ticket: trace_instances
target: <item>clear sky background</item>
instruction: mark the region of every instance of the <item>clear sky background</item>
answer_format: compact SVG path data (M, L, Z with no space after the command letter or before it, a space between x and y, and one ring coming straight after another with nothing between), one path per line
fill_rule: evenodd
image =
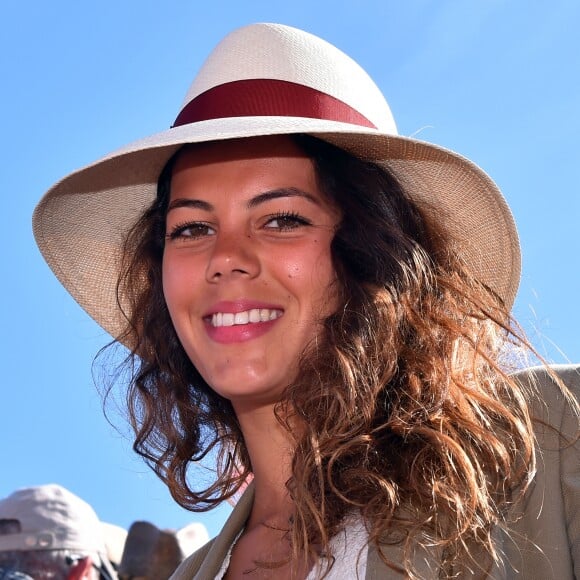
M502 188L518 223L523 250L523 276L515 311L539 351L555 362L580 361L579 259L580 172L580 3L576 0L368 0L268 1L122 0L4 2L0 40L1 259L0 498L21 487L56 481L90 502L102 519L125 527L142 518L164 528L179 528L194 520L203 521L214 536L229 511L227 506L209 514L191 514L176 506L163 486L131 450L131 441L122 416L112 413L115 429L105 420L91 373L92 357L110 338L79 308L46 267L32 238L30 219L35 204L47 188L64 175L133 140L167 128L174 120L191 79L213 46L233 28L256 21L275 21L300 27L325 38L352 56L367 70L386 94L402 135L412 135L458 151L483 167Z

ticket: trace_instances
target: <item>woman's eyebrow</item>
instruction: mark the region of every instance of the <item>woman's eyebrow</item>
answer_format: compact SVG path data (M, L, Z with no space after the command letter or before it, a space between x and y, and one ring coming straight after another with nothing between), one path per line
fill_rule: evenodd
M319 201L316 197L309 193L294 187L289 187L287 188L280 188L264 192L250 199L246 204L249 209L253 208L265 202L275 199L287 197L301 197L319 206Z
M174 209L181 208L188 208L199 209L207 211L211 211L215 208L211 204L205 201L197 199L187 198L178 198L171 201L168 206L167 213Z
M319 201L316 197L309 193L297 188L290 187L288 188L280 188L264 192L253 197L246 203L246 208L251 209L270 200L289 197L301 197L319 206ZM200 209L206 211L210 211L214 210L214 206L208 202L203 200L190 198L178 198L171 201L168 206L167 212L179 208L184 208Z

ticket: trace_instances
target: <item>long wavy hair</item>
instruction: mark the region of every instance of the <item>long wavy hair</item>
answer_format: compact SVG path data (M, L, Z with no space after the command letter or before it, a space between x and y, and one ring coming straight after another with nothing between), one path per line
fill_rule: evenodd
M433 210L414 203L389 171L312 137L299 134L291 138L313 161L321 190L342 212L342 219L332 243L332 258L338 275L340 308L324 321L323 337L304 351L297 379L288 387L276 410L280 423L290 429L290 419L304 425L295 438L291 479L286 483L295 508L286 533L295 558L326 549L347 515L357 509L367 522L370 542L379 549L389 542L403 546L403 560L386 564L412 578L412 547L418 544L437 550L449 577L462 566L483 569L497 558L491 531L503 523L505 513L517 493L524 492L535 471L533 432L523 387L509 377L506 355L527 344L513 324L501 300L470 273L462 261L460 246L448 239ZM126 332L118 339L133 346L127 363L131 376L127 398L130 420L136 434L134 448L164 481L179 504L193 511L207 511L240 491L253 470L231 402L215 393L192 365L176 335L163 297L161 272L172 168L179 151L160 174L157 198L131 230L126 240L125 261L117 290L130 305ZM215 477L201 484L188 475L194 462L216 461ZM487 554L476 562L470 553Z

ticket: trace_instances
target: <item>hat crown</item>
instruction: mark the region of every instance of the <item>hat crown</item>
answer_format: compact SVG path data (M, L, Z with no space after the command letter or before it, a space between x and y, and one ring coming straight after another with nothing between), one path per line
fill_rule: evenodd
M380 132L397 136L397 128L389 106L381 92L369 75L351 58L333 45L307 32L281 24L259 23L236 29L224 38L208 56L186 94L182 109L199 96L214 88L238 81L265 79L287 82L312 89L342 102L365 118Z
M18 489L0 501L0 519L10 519L19 520L21 533L0 535L0 551L54 549L78 549L97 552L102 554L106 552L105 542L97 515L89 504L63 487L55 484Z

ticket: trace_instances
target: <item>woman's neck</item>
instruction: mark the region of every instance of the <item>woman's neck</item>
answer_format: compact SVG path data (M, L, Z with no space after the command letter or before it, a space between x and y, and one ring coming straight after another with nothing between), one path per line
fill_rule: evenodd
M242 405L236 405L236 412L251 462L254 479L255 497L252 511L246 529L259 525L279 527L286 526L292 511L292 503L285 485L291 475L291 464L294 442L292 435L280 423L276 417L272 405L248 408Z

